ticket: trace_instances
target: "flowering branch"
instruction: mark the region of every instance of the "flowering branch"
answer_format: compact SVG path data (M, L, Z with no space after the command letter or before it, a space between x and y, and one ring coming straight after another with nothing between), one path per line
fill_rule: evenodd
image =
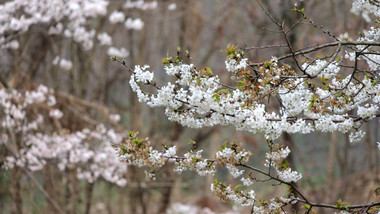
M146 174L148 178L155 179L156 175L165 164L169 162L175 162L175 166L174 171L180 173L186 170L191 170L196 172L202 176L209 175L214 176L216 171L216 165L226 167L231 175L236 178L248 173L248 177L242 177L243 186L249 187L253 185L255 181L267 182L273 180L290 187L290 191L287 196L274 199L271 200L271 207L267 204L259 203L253 190L243 190L241 185L233 186L224 184L216 179L211 186L211 190L223 201L232 201L243 206L252 206L253 214L259 210L274 211L282 208L289 204L300 202L305 204L309 211L314 207L328 208L337 210L352 211L356 212L362 209L369 210L372 208L375 210L379 208L380 202L374 202L369 204L355 205L350 205L344 202L337 202L336 205L312 202L293 184L302 177L296 172L292 171L287 165L286 158L291 151L287 148L279 147L272 148L275 150L266 154L267 160L267 167L272 166L276 169L277 175L273 175L270 170L267 172L247 164L250 155L252 154L241 148L241 144L237 144L233 141L229 146L225 143L215 155L215 158L205 158L201 156L202 150L196 151L189 151L182 156L178 156L176 146L169 147L162 143L163 151L155 150L150 144L148 138L142 139L138 138L137 133L129 132L129 138L119 145L115 147L121 161L141 167L147 167ZM259 180L252 175L253 171L270 178L265 180ZM245 168L251 171L239 170L237 167ZM300 198L293 196L292 191L301 197Z

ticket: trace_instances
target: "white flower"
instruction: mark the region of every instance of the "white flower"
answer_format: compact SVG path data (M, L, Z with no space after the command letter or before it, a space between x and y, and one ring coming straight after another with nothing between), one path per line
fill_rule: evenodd
M360 10L361 11L367 14L368 17L368 13L372 13L373 14L377 17L379 17L380 15L380 11L378 5L375 3L373 3L369 0L355 0L352 4L352 11L353 13L358 14Z
M120 115L118 114L111 114L109 117L109 118L112 122L116 123L120 121Z
M304 69L306 73L307 73L312 76L317 76L321 78L323 77L328 78L334 77L340 70L340 67L338 66L338 62L333 62L327 65L328 62L324 60L319 60L319 59L311 64L305 63L302 65L302 69Z
M112 23L112 24L124 22L125 18L124 13L122 12L116 11L114 11L110 14L109 19L110 23Z
M57 35L61 34L63 30L63 26L62 23L59 23L55 26L51 26L49 29L48 33L51 35Z
M56 104L56 100L54 96L50 95L49 97L48 95L48 101L47 102L48 106L54 106Z
M52 63L55 65L59 65L59 67L65 70L70 70L73 66L72 62L68 60L61 58L58 56L56 56Z
M355 143L360 142L363 137L364 137L366 133L361 130L358 131L352 132L351 132L349 136L349 139L351 143Z
M121 58L125 58L129 56L129 52L124 48L116 49L118 48L113 47L109 47L107 51L107 54L110 56L115 56Z
M239 170L238 168L231 164L227 164L226 167L231 175L235 178L236 178L240 176L244 173L244 170Z
M144 10L152 10L156 8L157 8L158 4L157 1L154 1L144 2L144 0L139 0L135 1L127 0L125 4L123 6L124 8L129 9L134 8Z
M237 72L247 67L248 66L247 61L248 63L248 59L246 58L244 58L239 61L241 62L238 62L234 59L227 59L225 62L226 67L227 71L232 72L232 73Z
M367 118L372 119L376 117L376 114L379 108L379 106L377 105L373 105L367 104L363 106L359 106L357 112L359 117L360 116L362 118Z
M19 47L19 42L17 40L13 40L5 44L0 46L0 50L2 48L9 49L7 48L12 49L18 49Z
M176 146L172 146L174 147L169 147L165 152L163 156L168 158L173 157L177 156L176 155L176 153L177 149Z
M284 148L286 149L282 148L277 151L275 151L271 153L267 153L266 156L267 159L272 159L273 161L285 159L289 154L291 152L289 148L288 147Z
M152 82L154 78L153 72L144 71L150 67L146 65L142 67L138 65L136 67L135 65L134 76L137 82L145 83Z
M72 62L68 60L64 59L61 59L60 62L59 66L63 69L66 70L70 70L73 66Z
M166 213L169 214L196 214L201 213L199 209L195 206L194 205L178 203L173 203L167 211Z
M105 45L107 46L112 45L112 37L110 36L105 31L104 33L98 34L98 36L97 37L100 42L100 45Z
M253 183L252 179L248 177L249 178L242 177L241 180L242 181L244 186L249 186L253 184Z
M289 183L290 182L295 182L299 181L302 177L302 174L299 173L295 171L292 171L290 168L283 171L281 171L277 170L279 178L280 179L285 182Z
M125 27L128 29L142 30L141 29L143 28L144 24L144 23L140 18L136 18L134 21L132 18L128 18L125 23Z
M176 3L172 3L168 5L168 10L175 10L177 6Z
M49 112L49 116L53 118L59 119L63 117L63 112L59 111L61 110L55 109L53 110L52 110Z

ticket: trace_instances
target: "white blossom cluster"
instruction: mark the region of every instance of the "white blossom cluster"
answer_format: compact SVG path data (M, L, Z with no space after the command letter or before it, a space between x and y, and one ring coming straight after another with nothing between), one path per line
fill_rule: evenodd
M175 162L176 166L175 171L177 172L181 172L188 169L195 171L201 176L210 175L214 175L216 170L214 165L210 165L213 163L202 157L201 153L204 151L200 150L197 150L199 151L191 151L184 154L185 159L179 159Z
M242 182L244 186L251 186L253 183L252 178L248 177L249 178L243 177L242 177L240 181Z
M152 72L146 70L149 66L135 66L130 82L133 91L137 93L140 102L145 102L152 107L165 106L165 113L170 120L178 122L185 126L196 128L208 127L216 125L233 125L239 130L249 131L253 133L262 132L267 139L277 139L283 132L307 134L314 131L331 132L336 131L345 132L353 132L360 124L360 120L377 118L380 100L380 93L379 74L375 72L362 79L349 74L344 76L340 64L342 60L332 62L325 60L318 59L310 63L305 63L301 66L310 77L298 77L296 73L285 66L279 67L276 57L257 70L261 72L256 82L250 82L244 78L248 68L248 60L242 57L239 53L228 57L226 61L226 69L232 73L233 79L238 79L236 87L227 87L221 83L219 77L213 73L209 67L197 71L193 64L169 61L164 68L167 74L177 78L174 83L170 82L165 86L157 87ZM278 111L267 110L269 106L259 101L270 94L277 95L280 99L281 104ZM378 70L379 63L378 54L368 54L357 60L364 59L372 70ZM377 28L372 28L370 35L357 41L374 41L380 38ZM141 89L140 84L153 84L157 89L157 93L146 93ZM308 79L319 78L324 87L316 87ZM357 110L357 115L349 116L349 112ZM350 60L355 60L356 56L348 53ZM231 54L231 49L226 51ZM358 47L359 50L365 47Z
M41 85L35 90L31 91L26 91L24 94L16 90L12 90L0 89L0 109L2 113L1 117L2 117L1 127L4 129L14 129L16 133L22 132L21 133L30 131L38 129L38 125L42 123L43 119L42 115L38 114L34 120L29 120L28 123L24 123L28 120L26 109L29 105L32 105L36 103L41 103L46 102L49 107L55 106L56 102L55 97L52 95L53 91L45 86Z
M302 179L302 175L298 172L290 170L292 169L286 165L284 167L283 163L284 159L289 155L290 151L290 150L287 146L284 150L284 148L280 148L270 153L267 153L266 156L267 160L265 165L268 167L274 167L278 175L278 178L284 182L288 183L292 182L296 182Z
M107 51L107 54L110 56L116 56L121 58L125 58L129 56L129 51L124 48L120 48L120 49L113 47L109 47Z
M225 62L226 67L227 71L232 72L230 73L235 73L239 71L248 67L248 60L247 58L243 58L239 60L241 61L237 61L236 59L227 59ZM237 57L240 58L240 56Z
M131 89L136 92L140 102L145 102L152 107L162 106L166 107L165 112L169 119L180 123L185 126L196 128L218 125L235 125L238 130L245 130L253 133L264 132L267 139L277 139L282 132L295 133L309 133L313 131L339 131L348 132L355 125L352 119L347 117L344 113L356 108L361 104L369 101L379 95L379 84L374 84L377 80L362 80L366 87L362 88L358 85L350 84L344 91L347 95L356 94L355 102L346 102L345 97L338 98L334 95L344 87L345 81L339 81L333 76L328 89L318 88L316 95L308 87L306 83L299 79L289 83L293 87L289 89L289 85L277 87L283 105L280 114L265 111L266 105L254 102L247 106L249 94L239 89L222 89L217 75L199 75L192 65L179 63L165 66L167 74L179 77L174 84L169 82L166 86L160 87L155 95L144 92L138 84L152 83L154 79L153 73L146 70L148 66L136 66L130 81ZM315 95L324 100L335 99L336 106L327 106L326 109L338 113L334 114L325 114L321 112L313 112L312 97ZM302 114L312 119L315 123L310 123L301 118ZM377 113L377 104L376 107L372 107L371 118ZM296 120L289 121L287 118L301 116ZM349 77L345 78L348 82Z
M101 124L93 130L89 129L85 129L75 132L63 131L59 132L51 131L46 127L50 118L59 121L64 115L62 111L54 107L57 101L54 95L54 91L42 85L35 90L20 92L22 91L1 89L0 92L0 107L1 111L0 115L2 122L0 130L2 134L1 145L5 145L11 151L9 156L4 157L4 168L9 169L15 167L24 167L32 171L37 171L42 169L47 165L55 165L61 170L69 169L76 171L77 178L85 180L92 183L101 178L121 186L127 185L124 176L127 170L127 166L120 162L113 149L112 145L120 142L124 135L112 129L107 129ZM24 139L17 144L21 146L18 150L13 150L16 139ZM46 113L37 108L43 108L47 107ZM38 112L36 115L29 109L34 109Z
M92 50L95 44L97 44L96 39L99 40L99 45L108 47L107 52L108 56L116 56L121 58L125 58L129 56L128 50L122 47L113 47L113 37L106 32L97 32L94 28L93 24L95 19L105 17L112 24L116 24L123 23L126 29L131 30L141 30L144 26L144 22L139 18L132 18L127 16L128 9L152 10L158 7L157 1L144 2L143 0L133 1L128 1L123 5L124 11L115 10L107 13L107 7L111 1L107 0L55 0L51 1L43 0L13 0L0 4L0 49L18 49L20 45L19 41L22 35L30 31L34 31L38 30L48 34L53 37L59 36L63 38L73 39L77 43L81 45L85 51ZM53 64L65 70L70 70L73 66L72 61L57 57L53 60Z
M356 14L359 14L359 12L362 12L363 18L365 18L368 23L371 20L368 15L371 14L375 15L376 17L380 17L379 3L377 1L365 0L355 0L352 5L352 12Z
M112 45L112 38L108 33L104 32L104 33L97 34L99 35L97 37L100 43L100 45L108 46Z
M198 207L193 205L187 204L177 203L175 203L170 206L166 213L169 214L180 214L185 213L192 214L196 214L200 213L200 211Z
M211 164L214 162L203 158L201 154L203 150L199 150L195 152L190 151L184 154L184 157L180 157L176 156L177 150L176 146L169 147L165 146L163 151L159 151L150 146L150 142L146 139L140 139L136 137L134 133L130 132L130 138L121 143L117 150L120 161L140 167L146 166L154 169L162 167L168 160L175 161L176 166L175 171L180 173L185 170L192 170L196 172L201 176L210 175L214 175L215 171L215 166ZM154 172L150 171L145 171L149 178L155 178Z
M302 174L298 173L300 172L293 171L289 168L283 171L277 170L279 179L287 183L294 182L296 182L302 179Z
M356 143L361 141L365 134L366 133L361 130L358 131L352 132L349 134L349 141L352 143Z
M211 208L205 207L203 208L198 206L186 203L180 203L176 202L171 205L166 212L166 214L236 214L241 213L233 210L232 210L225 212L219 213L221 212L215 212L210 209Z
M229 147L224 146L225 148L222 147L216 154L215 157L219 164L224 165L225 165L230 174L235 178L240 177L244 172L244 170L239 170L235 165L237 164L244 163L248 162L251 153L244 150L236 149L240 147L235 148L234 144L231 145L233 146Z
M119 11L114 11L110 14L109 19L110 23L114 24L119 23L123 23L123 21L126 28L127 29L141 30L143 28L144 24L144 22L139 18L134 19L130 18L125 19L125 15L123 12Z
M230 147L225 147L216 153L216 158L219 162L224 163L236 164L237 163L243 163L248 162L250 154L250 152L247 152L244 150L231 149ZM234 148L234 146L230 146L233 148Z
M163 144L163 150L159 151L152 148L148 139L139 139L135 133L130 132L128 138L117 147L118 155L121 161L141 167L147 166L152 169L145 171L147 177L155 180L157 169L162 167L168 162L175 162L176 167L173 171L182 172L185 170L191 170L197 172L200 176L209 175L215 175L216 168L215 165L220 165L227 168L232 176L236 178L244 174L245 170L239 170L237 166L243 167L248 160L250 153L241 148L241 144L237 144L233 142L228 146L224 144L215 155L215 159L207 159L202 156L202 150L192 151L185 153L182 157L177 155L177 146L167 146ZM231 201L240 206L250 206L259 213L266 213L277 212L285 205L294 202L293 198L286 197L274 198L270 199L268 203L256 203L256 193L252 190L242 190L240 185L235 187L227 185L215 180L211 187L211 191L215 193L217 197L224 201ZM285 183L297 182L303 176L297 172L293 171L289 168L279 168L285 158L289 155L290 151L288 147L284 148L280 148L273 152L266 154L268 166L271 162L271 166L275 168L278 175L278 179ZM240 180L245 187L251 186L257 178L252 177L250 172L248 176L242 177ZM175 214L176 209L169 210ZM181 208L178 206L177 211Z
M175 10L177 7L178 6L174 3L170 3L172 4L169 4L167 8L169 9L167 10Z
M307 90L306 86L302 83L302 80L296 80L295 85L297 85L297 87L296 87L291 90L290 90L286 88L280 88L279 91L279 95L281 99L283 107L283 109L282 109L285 114L289 114L290 116L294 116L298 115L302 113L306 113L309 104L313 93L308 90Z
M127 0L123 6L126 9L133 9L148 10L152 10L157 8L158 4L158 2L156 1L150 1L146 2L143 0Z
M292 203L292 199L282 197L280 198L273 198L264 203L260 202L256 203L256 193L252 190L239 190L238 186L234 188L230 185L226 185L216 180L211 185L211 191L215 193L222 201L232 201L236 204L240 206L252 206L252 213L258 214L277 213L286 213L282 209L283 206L287 204Z
M231 164L226 164L226 167L229 172L233 177L234 178L240 177L245 171L243 170L239 170L238 168Z
M53 65L57 65L64 70L68 70L72 69L73 65L71 61L60 57L58 56L56 56L53 61Z
M363 118L365 118L372 119L376 117L376 113L378 112L379 107L380 106L371 104L373 105L367 103L363 106L358 106L357 115Z
M330 78L335 76L339 73L340 69L339 65L338 67L338 62L334 62L330 63L325 60L321 60L317 59L313 64L304 63L302 66L302 69L304 69L306 73L312 76L317 76L321 78L323 77L326 78Z
M132 137L134 138L129 139L122 143L121 147L117 150L118 152L119 160L128 164L135 165L139 167L147 166L153 168L157 168L162 167L165 163L166 156L161 152L152 148L149 142L145 140Z
M236 204L240 206L252 206L255 204L256 200L256 195L254 191L252 190L247 191L243 191L237 190L231 186L227 186L215 180L211 185L211 191L215 193L221 200L226 201L232 201Z
M364 54L360 59L363 59L368 65L370 69L370 70L375 71L380 69L380 65L378 62L380 61L380 57L377 53L376 55L376 51L373 51L373 53ZM377 27L371 27L370 30L366 31L365 32L365 36L363 37L358 38L357 41L368 42L375 42L380 40L380 29ZM356 47L360 50L365 50L365 46L358 46ZM379 6L378 9L380 8Z
M139 18L134 19L130 18L128 18L125 23L126 30L127 29L141 30L144 26L144 22Z
M93 38L96 31L87 29L88 20L106 15L108 2L107 0L71 0L67 1L61 0L48 1L44 0L13 0L0 5L0 45L6 48L8 43L7 39L4 35L20 34L26 32L35 25L46 26L49 34L56 35L62 34L66 37L72 38L77 42L83 45L84 49L89 50L93 47ZM50 24L54 22L54 26Z
M346 51L345 58L350 60L354 62L356 58L367 63L369 68L369 71L376 71L380 69L380 66L378 62L380 61L380 56L376 53L376 49L375 51L368 51L368 53L367 54L363 54L358 57L356 57L355 52L350 52ZM364 36L357 39L356 41L359 42L378 42L380 39L380 29L377 27L371 27L368 31L364 31ZM356 52L362 52L366 50L366 46L361 45L357 45L356 47L358 51Z
M114 24L117 23L121 23L125 21L125 16L123 12L118 11L114 11L109 15L109 19L110 23Z
M290 152L291 152L289 148L287 146L284 150L284 148L280 148L280 149L274 152L268 153L266 153L266 158L275 161L281 160L287 158Z
M284 210L281 207L285 205L291 203L289 199L281 197L282 198L273 198L267 203L265 203L261 206L254 206L252 209L252 213L257 214L277 213L281 214L285 214Z

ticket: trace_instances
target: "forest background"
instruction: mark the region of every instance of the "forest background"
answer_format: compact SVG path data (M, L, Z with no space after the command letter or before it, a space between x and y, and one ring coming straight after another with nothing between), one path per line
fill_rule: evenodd
M178 46L189 51L194 64L201 68L210 66L227 84L230 80L225 69L225 54L219 51L231 44L246 50L246 57L253 61L262 61L285 54L288 50L283 47L282 35L273 31L274 25L255 1L243 0L204 0L141 2L110 0L105 13L86 17L86 28L94 30L94 42L91 48L86 48L85 41L79 41L73 36L63 36L50 32L55 21L33 24L24 32L15 32L10 36L19 43L0 49L0 74L3 86L21 91L34 90L41 84L53 89L58 108L63 115L58 126L54 118L43 124L42 130L58 130L71 133L89 127L97 127L101 123L121 134L127 130L139 131L141 136L147 136L158 145L163 142L168 145L176 145L181 152L194 148L202 149L209 154L215 153L224 141L236 140L255 153L252 161L263 161L267 145L263 136L237 131L232 127L217 126L198 130L183 127L173 122L168 121L162 108L151 108L139 102L129 86L130 73L120 64L110 61L109 56L115 55L125 59L129 66L149 64L154 71L158 82L165 82L169 79L162 71L162 58L175 54ZM46 163L41 170L31 172L18 166L9 170L1 169L0 213L52 213L59 209L67 213L160 213L170 210L188 209L197 212L205 208L218 212L244 212L230 204L221 202L208 190L212 179L198 176L193 172L186 172L181 177L165 167L155 181L145 179L144 171L135 167L130 167L121 172L127 182L107 180L100 176L90 183L80 178L76 169L61 170L54 161ZM376 142L379 138L379 118L365 124L366 137L359 143L349 143L348 134L332 133L316 133L281 137L279 143L290 147L293 152L289 161L293 168L305 175L300 184L315 201L330 203L338 199L358 204L374 199L373 189L380 184L380 156ZM310 0L297 2L315 22L337 35L346 34L356 37L361 33L357 29L366 29L370 26L365 17L349 12L353 2L344 0L329 1ZM293 29L290 39L295 49L330 41L313 25L303 24ZM297 14L291 11L296 1L288 0L262 1L272 15L290 24L297 20ZM263 197L269 198L279 190L269 185L262 185L254 190ZM4 158L13 155L3 142L0 146L0 157ZM216 175L233 183L232 177L222 170ZM106 31L112 39L112 43L97 36ZM115 10L124 13L123 21L115 15L111 18ZM42 107L37 110L49 115L49 109ZM9 130L2 130L2 141L5 137ZM23 145L17 145L15 150L20 150ZM264 45L272 45L265 48L257 48ZM9 1L0 1L3 5ZM195 140L195 145L188 143ZM88 144L97 148L96 144Z

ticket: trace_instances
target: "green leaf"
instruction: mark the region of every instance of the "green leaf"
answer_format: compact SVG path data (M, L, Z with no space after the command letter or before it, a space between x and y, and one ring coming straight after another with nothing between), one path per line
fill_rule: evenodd
M283 160L281 164L281 168L286 169L287 169L289 164L288 163L286 160Z
M323 76L319 79L323 82L321 83L324 83L330 79L328 78L327 78Z
M270 68L272 64L272 62L271 61L268 61L264 62L264 63L263 67L266 68Z
M308 106L308 110L312 110L311 109L313 105L313 102L311 102Z
M240 184L236 186L235 187L235 191L238 191L239 188L243 186Z
M214 186L218 187L220 184L220 183L216 178L214 181Z
M199 76L196 81L197 81L197 85L200 86L201 85L201 81Z
M163 65L169 64L172 59L172 57L165 57L167 58L163 58L162 61Z
M135 145L140 145L143 140L136 138L132 141Z
M215 93L214 93L212 97L216 100L215 101L219 103L220 102L220 98L219 94Z
M208 67L206 67L202 69L201 72L201 76L206 75L212 75L213 74L210 68Z
M308 109L309 111L312 107L315 101L315 97L313 93L311 100L310 99L310 104L308 105Z
M219 94L224 93L228 93L229 91L229 89L220 89L217 93Z
M118 58L115 56L111 56L110 59L112 61L114 61Z
M374 192L376 197L379 198L380 198L380 187L379 187L375 189Z
M128 134L129 137L134 137L135 136L134 132L130 131Z
M124 153L125 153L129 150L127 148L123 146L122 148L121 148Z
M227 145L225 141L223 144L224 145L220 147L219 150L221 151L225 149L226 147L227 149Z

